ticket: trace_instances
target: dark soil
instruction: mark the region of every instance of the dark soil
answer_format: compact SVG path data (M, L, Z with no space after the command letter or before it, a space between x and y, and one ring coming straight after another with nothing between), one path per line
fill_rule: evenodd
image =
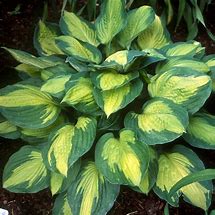
M35 54L32 44L32 41L34 29L38 21L42 16L44 2L40 0L0 0L0 46L4 46L23 50ZM47 190L34 194L17 194L8 192L0 186L0 208L8 209L11 215L46 215L51 214L51 209L53 205L53 201L50 192ZM165 203L152 193L147 196L133 191L126 187L122 187L121 192L115 203L113 208L108 214L113 215L159 215L163 214ZM17 77L15 72L11 67L17 64L2 50L0 50L0 77L1 75L0 87L3 87L8 84L14 83ZM1 138L0 141L0 176L2 176L3 168L9 157L20 148L24 144L16 140L14 141ZM194 207L182 201L180 204L180 208L170 208L170 215L199 215L204 214L202 210ZM200 33L196 40L200 41L206 48L207 54L215 53L215 43L211 40L209 38L204 28L200 28ZM198 150L194 149L207 166L207 167L215 168L215 151ZM208 9L206 13L206 19L207 25L212 32L215 33L214 13L215 9L215 2ZM49 15L52 21L58 18L62 0L58 0L54 6L49 8ZM174 41L180 41L185 40L186 36L185 27L182 25L177 32L174 32ZM215 104L215 97L213 96L206 106L209 112L215 114L215 109L213 105ZM15 8L20 4L20 9L16 14L12 14ZM215 199L214 199L211 208L215 209ZM7 83L3 81L1 80L7 80Z

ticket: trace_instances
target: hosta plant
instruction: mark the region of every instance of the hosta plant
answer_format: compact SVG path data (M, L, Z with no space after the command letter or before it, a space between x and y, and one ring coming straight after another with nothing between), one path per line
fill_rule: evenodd
M27 144L10 157L3 174L3 187L12 192L33 193L48 188L56 198L52 214L95 215L106 214L111 208L119 193L120 185L126 185L138 192L147 194L152 190L161 198L174 206L178 206L180 195L186 201L206 211L210 205L213 187L211 180L195 182L181 188L169 196L169 192L174 185L183 178L204 170L205 166L191 146L207 149L215 149L215 117L204 110L204 104L211 94L214 85L215 59L213 55L205 57L205 49L195 41L173 43L159 18L150 6L143 6L129 11L125 9L125 0L106 0L101 4L100 14L94 22L87 21L73 13L65 11L58 24L40 21L35 31L34 44L40 57L37 57L23 51L5 48L19 63L15 68L19 73L21 81L0 90L0 105L1 115L0 132L1 136L12 139L21 138Z
M187 34L186 39L189 40L194 39L198 35L200 23L204 27L207 32L208 36L213 40L215 40L215 36L213 34L208 28L206 21L206 17L205 15L209 8L212 7L212 0L150 0L146 1L142 0L126 0L126 8L133 7L136 5L148 5L152 6L155 11L161 12L161 18L163 22L167 25L175 23L175 31L182 23L183 20L186 25ZM62 13L66 7L73 12L75 11L79 14L83 14L87 15L90 20L94 18L96 14L97 8L101 3L101 0L87 0L89 1L84 0L80 1L74 0L64 0L63 2ZM56 0L52 0L53 2ZM177 31L180 32L180 30Z

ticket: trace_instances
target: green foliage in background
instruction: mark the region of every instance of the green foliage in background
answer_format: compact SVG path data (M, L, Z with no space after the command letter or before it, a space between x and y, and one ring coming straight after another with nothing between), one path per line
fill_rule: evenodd
M188 33L187 36L187 40L189 40L193 39L197 36L198 32L199 24L203 25L207 32L209 36L212 40L215 40L215 37L210 31L207 27L205 22L204 13L205 13L212 2L212 0L180 0L176 1L172 0L149 0L149 4L153 6L153 8L157 8L159 4L160 5L164 5L162 7L162 18L167 25L174 21L176 23L175 25L175 29L176 31L178 27L182 20L184 20L186 24Z
M212 5L212 0L176 0L178 1L172 0L150 0L146 1L142 0L143 1L131 0L126 0L126 8L135 7L135 5L150 5L156 12L161 14L162 21L166 26L174 22L176 32L183 20L186 24L187 30L187 41L194 39L198 34L199 29L199 25L201 25L205 28L207 32L209 37L213 40L215 40L215 36L212 33L207 27L206 22L204 15L211 3ZM84 11L90 20L95 19L97 6L100 6L101 1L97 0L90 0L81 2L83 6L77 12L82 15ZM64 0L62 11L62 13L68 4L71 11L77 10L78 0Z
M20 76L20 82L0 89L0 135L6 138L16 139L21 138L27 144L11 156L5 167L3 175L3 187L12 192L33 193L48 188L56 198L52 214L95 215L105 215L111 208L119 193L120 185L126 185L139 192L147 194L152 190L169 204L178 207L180 197L183 196L184 200L206 211L210 207L213 188L211 175L207 176L208 172L204 172L205 166L198 156L189 146L207 149L215 149L215 117L205 111L203 107L213 91L215 55L205 56L205 49L196 41L173 43L159 17L149 5L129 10L124 0L106 0L101 4L100 13L93 23L72 12L64 12L58 24L40 21L35 31L34 44L39 56L35 56L20 50L5 48L20 64L15 68ZM198 172L205 173L205 180L199 179ZM192 180L185 178L193 175Z

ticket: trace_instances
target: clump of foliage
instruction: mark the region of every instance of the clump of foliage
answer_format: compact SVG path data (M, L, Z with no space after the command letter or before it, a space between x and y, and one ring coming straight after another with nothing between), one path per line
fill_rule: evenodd
M65 11L60 20L59 25L40 21L35 31L34 44L40 56L39 58L23 51L5 48L20 64L16 68L20 75L21 81L0 90L0 108L1 114L0 135L6 138L20 138L29 143L11 156L5 167L3 175L3 187L12 192L33 193L49 187L53 195L57 195L52 214L66 214L101 215L110 210L119 193L120 185L126 185L139 192L146 194L153 189L158 196L174 206L178 206L180 196L183 195L184 200L207 211L211 203L212 187L212 180L204 181L200 180L180 188L169 195L176 183L182 179L205 169L203 162L189 146L207 149L215 149L215 117L205 111L203 105L209 97L214 86L215 56L205 56L205 49L196 41L172 43L167 31L151 7L145 6L127 11L124 0L106 0L101 5L100 14L94 23L87 21L73 13Z
M135 5L145 5L147 4L153 7L153 9L161 14L161 18L162 22L166 25L172 24L174 21L175 25L175 30L177 30L178 26L181 24L182 20L186 23L187 31L187 40L191 40L195 38L198 34L199 28L199 23L205 28L207 32L209 37L213 40L215 40L215 36L212 33L207 27L205 21L204 13L205 13L212 2L211 0L180 0L176 1L168 0L152 0L144 1L126 0L126 8L132 7ZM80 1L74 0L64 0L63 2L62 13L67 5L68 9L74 12L76 9L78 14L82 14L84 12L87 14L89 19L95 18L96 12L96 6L100 5L101 1L97 0L82 1L82 7L78 10L78 4L76 4L81 2Z

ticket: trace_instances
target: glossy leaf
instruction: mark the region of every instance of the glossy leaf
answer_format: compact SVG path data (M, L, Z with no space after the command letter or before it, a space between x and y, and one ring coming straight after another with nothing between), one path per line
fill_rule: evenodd
M96 31L99 41L103 44L108 44L112 40L114 36L120 32L122 30L126 23L125 3L125 1L123 0L107 0L102 2L100 14L95 23L96 27Z
M139 138L144 142L149 145L160 144L166 143L174 140L180 136L184 133L188 124L188 115L187 111L183 108L166 99L158 98L150 100L144 104L142 113L138 114L131 112L127 114L124 122L126 128L130 128L136 131Z
M138 67L138 66L147 53L143 51L131 50L121 50L123 51L119 51L111 55L107 58L105 60L101 65L95 67L101 70L110 70L108 69L114 70L118 72L126 72L131 70L133 73L134 68Z
M93 81L95 86L100 89L104 91L106 90L110 90L118 88L123 86L139 76L139 73L137 72L130 73L126 74L122 74L118 73L115 71L103 71L101 72L93 72L91 75Z
M95 46L98 46L99 44L96 34L94 25L91 23L76 15L75 13L64 11L63 15L60 20L60 27L62 32L66 35L68 35L74 37L79 40L86 42Z
M71 76L72 75L63 75L59 76L52 78L48 80L42 85L41 90L42 91L50 94L51 95L55 96L56 97L62 97L64 94L65 87L66 83L70 80Z
M198 54L203 50L205 49L203 48L202 48L200 43L196 41L193 41L189 42L179 42L168 45L164 47L163 47L161 51L163 51L168 57L173 56L183 56L188 55L186 56L192 57Z
M97 103L102 109L108 117L112 114L125 107L130 103L138 96L139 96L142 90L143 84L140 80L136 80L116 89L108 90L104 91L98 90L100 89L95 89L94 94L95 99Z
M192 114L198 111L203 105L209 96L211 92L211 81L210 77L204 74L188 68L175 68L157 75L152 78L151 82L148 86L149 94L153 97L161 97L166 98L172 101L177 104L181 105L188 110L188 112Z
M119 37L118 35L120 45L124 48L129 48L131 44L132 41L143 31L148 28L150 24L154 21L155 15L155 14L152 8L148 6L143 6L136 9L132 9L134 10L129 11L127 19L127 24L125 28L120 32Z
M50 134L48 151L47 156L47 160L51 170L58 172L67 177L68 168L72 166L72 164L76 161L91 148L95 137L96 131L96 123L95 119L87 117L79 117L75 125L69 124L61 126L57 131L54 131Z
M202 162L193 151L181 145L175 145L169 152L161 153L159 160L159 170L156 185L155 192L162 198L168 201L168 198L166 192L169 192L172 187L180 180L186 176L204 169L204 166ZM212 182L210 181L206 181L204 182L195 182L191 184L181 188L177 193L177 194L172 197L172 201L170 202L168 203L172 204L173 200L175 206L178 204L178 198L182 193L184 197L184 200L192 204L205 210L207 210L210 205L211 200Z
M41 71L41 80L42 78L45 82L46 81L53 78L60 76L67 76L77 73L77 71L76 71L67 64L65 63L57 65L50 67L46 68L42 70Z
M187 185L191 184L195 182L199 182L204 181L211 180L215 179L215 170L213 169L206 169L199 171L186 176L177 182L170 190L168 196L171 197L172 195L183 187ZM211 213L209 214L211 215Z
M63 182L66 177L61 174L55 172L51 172L50 177L51 175L50 180L50 188L52 195L54 195L60 191L63 184Z
M199 72L208 73L210 69L209 68L205 63L197 60L187 58L175 57L174 57L167 58L169 59L158 64L158 66L156 68L156 73L159 73L167 71L173 68L189 68L193 70L195 70Z
M129 130L120 130L119 138L115 138L112 133L108 133L102 136L99 140L96 146L96 150L95 154L96 164L99 169L102 173L111 183L116 184L121 184L135 186L139 186L143 177L147 170L149 163L149 150L146 144L137 140L133 131Z
M189 125L187 129L187 131L184 135L185 140L193 146L196 147L206 149L215 149L215 116L209 115L211 114L202 113L198 113L196 114L190 118Z
M99 113L99 110L94 98L93 93L93 85L90 79L91 78L87 78L81 77L79 79L73 80L68 83L66 87L66 94L62 101L62 103L65 103L73 107L81 112L87 113L91 113L97 114L98 111Z
M17 152L12 155L9 160L5 167L3 174L3 187L7 189L12 192L29 193L34 193L44 189L48 187L49 183L49 177L48 172L44 164L41 152L40 150L31 146L24 146Z
M162 24L160 18L157 16L155 16L155 18L151 25L142 32L138 37L137 42L141 50L153 48L160 48L170 43L170 40L165 28Z
M92 45L87 43L81 42L74 38L69 36L61 36L56 39L58 47L69 56L73 56L78 59L82 61L95 63L98 64L102 59L101 53L100 52L97 48Z
M50 189L52 193L52 195L56 195L54 194L65 192L73 181L75 181L75 180L80 169L81 163L79 159L77 162L76 162L69 168L67 177L66 177L63 175L55 172L51 172L50 183Z
M58 25L51 23L46 23L42 21L39 21L37 28L35 29L34 38L34 45L40 55L46 55L59 54L63 54L61 50L59 49L55 43L55 41L56 37L60 35L60 30L58 26Z
M68 191L69 203L72 209L73 214L86 215L92 215L90 214L97 215L106 214L110 209L112 207L115 200L119 192L119 185L114 185L107 181L104 177L99 171L95 165L93 161L88 161L83 164L75 182L72 183Z
M40 91L38 87L27 85L15 84L17 85L10 85L5 88L1 90L0 103L0 109L3 116L16 125L22 127L26 128L35 129L47 127L55 121L59 115L60 109L59 107L49 95Z
M38 58L26 52L14 49L4 48L7 52L8 51L18 62L33 66L37 67L41 69L49 67L55 65L55 63L54 62L50 62L46 61L41 58Z

